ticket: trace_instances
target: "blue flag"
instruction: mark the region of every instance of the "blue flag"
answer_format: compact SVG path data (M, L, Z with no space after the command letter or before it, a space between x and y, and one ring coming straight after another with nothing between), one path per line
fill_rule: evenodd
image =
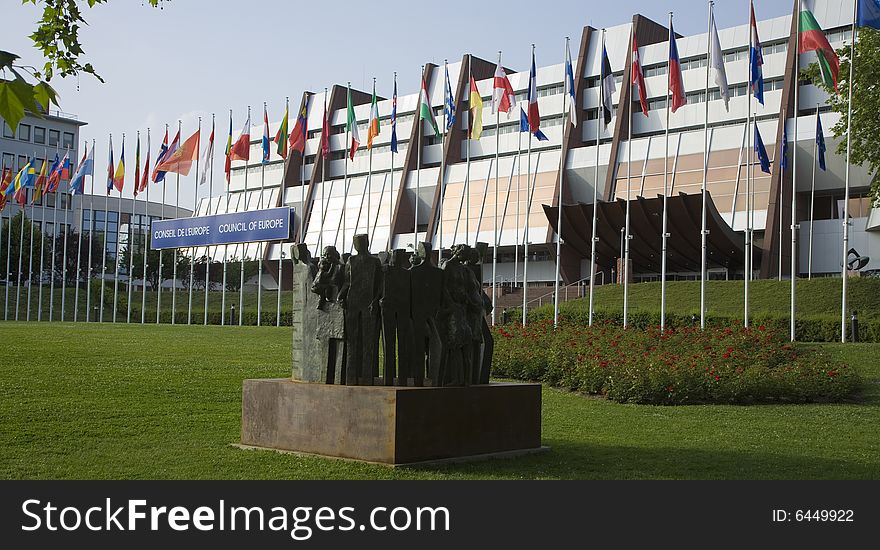
M760 163L762 171L769 174L771 173L770 162L765 146L761 137L757 124L755 126L755 143L754 147Z
M751 67L750 84L755 98L763 105L764 103L764 91L763 66L764 63L762 47L758 34L753 2L751 6L750 16L751 20L750 25L750 63Z
M880 0L859 0L857 25L860 26L871 27L880 30Z
M454 126L455 120L455 106L453 98L453 92L450 83L448 68L445 68L444 103L444 107L446 122L446 130L449 131Z
M391 122L391 137L390 148L393 153L398 153L397 124L397 90L396 75L395 75L392 101Z
M525 112L521 106L520 111L521 114L520 119L520 132L529 132L529 125L528 118ZM549 141L549 139L539 128L533 135L540 141Z
M788 168L788 163L787 150L788 146L787 129L787 125L784 125L783 139L782 141L780 155L781 153L780 161L780 165L783 172Z
M822 125L821 118L817 116L816 140L817 148L817 156L818 164L821 170L826 171L826 161L825 159L826 147Z

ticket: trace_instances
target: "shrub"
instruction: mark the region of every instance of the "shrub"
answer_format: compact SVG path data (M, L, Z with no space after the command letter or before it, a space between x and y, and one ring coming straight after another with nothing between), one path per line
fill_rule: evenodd
M861 378L853 369L830 359L828 355L816 348L808 348L787 342L787 332L760 325L752 329L726 327L701 330L687 326L660 331L656 326L624 329L611 321L595 322L592 327L563 322L556 330L548 320L526 326L509 325L496 328L493 370L497 376L542 382L575 391L604 396L618 402L673 405L705 403L732 403L786 402L793 403L839 401L851 396L861 385Z

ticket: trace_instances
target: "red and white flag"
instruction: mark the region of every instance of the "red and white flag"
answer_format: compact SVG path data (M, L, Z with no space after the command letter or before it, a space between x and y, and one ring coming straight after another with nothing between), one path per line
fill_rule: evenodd
M503 112L508 113L515 103L515 94L511 84L500 62L496 67L494 78L492 108L492 113L495 114L499 112Z
M640 61L639 48L635 35L633 33L632 40L632 82L638 89L639 100L643 114L648 117L648 107L646 87L642 69Z
M230 150L230 160L238 160L249 161L250 143L250 130L251 124L250 113L242 129L238 140L234 142Z

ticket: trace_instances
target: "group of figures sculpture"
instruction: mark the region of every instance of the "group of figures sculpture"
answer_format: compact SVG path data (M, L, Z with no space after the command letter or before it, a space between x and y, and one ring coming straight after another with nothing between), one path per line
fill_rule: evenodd
M399 249L378 256L370 253L368 235L356 235L353 240L354 253L341 255L333 245L324 247L319 258L313 258L304 243L293 246L293 283L296 300L294 330L294 379L325 384L417 386L462 386L489 383L493 342L486 318L491 311L491 301L482 288L482 249L461 245L452 246L449 257L441 260L438 268L430 243L421 243L414 253ZM380 376L380 341L383 353L383 362Z

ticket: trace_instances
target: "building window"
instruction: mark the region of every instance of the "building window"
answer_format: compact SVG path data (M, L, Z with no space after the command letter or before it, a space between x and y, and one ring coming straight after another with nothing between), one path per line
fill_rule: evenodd
M73 147L74 137L73 133L68 132L64 132L63 136L63 140L62 147L65 148L72 149Z
M31 141L31 126L26 124L20 124L18 132L18 139L22 141Z
M60 136L60 132L58 130L50 129L49 134L48 145L51 147L55 147L59 145Z
M35 126L33 130L34 143L41 144L46 144L46 128Z
M8 138L14 138L15 136L13 131L4 121L3 124L3 137Z
M21 170L29 160L28 157L19 154L18 159L18 170Z
M10 153L3 153L2 162L2 168L14 168L15 162L15 155Z

